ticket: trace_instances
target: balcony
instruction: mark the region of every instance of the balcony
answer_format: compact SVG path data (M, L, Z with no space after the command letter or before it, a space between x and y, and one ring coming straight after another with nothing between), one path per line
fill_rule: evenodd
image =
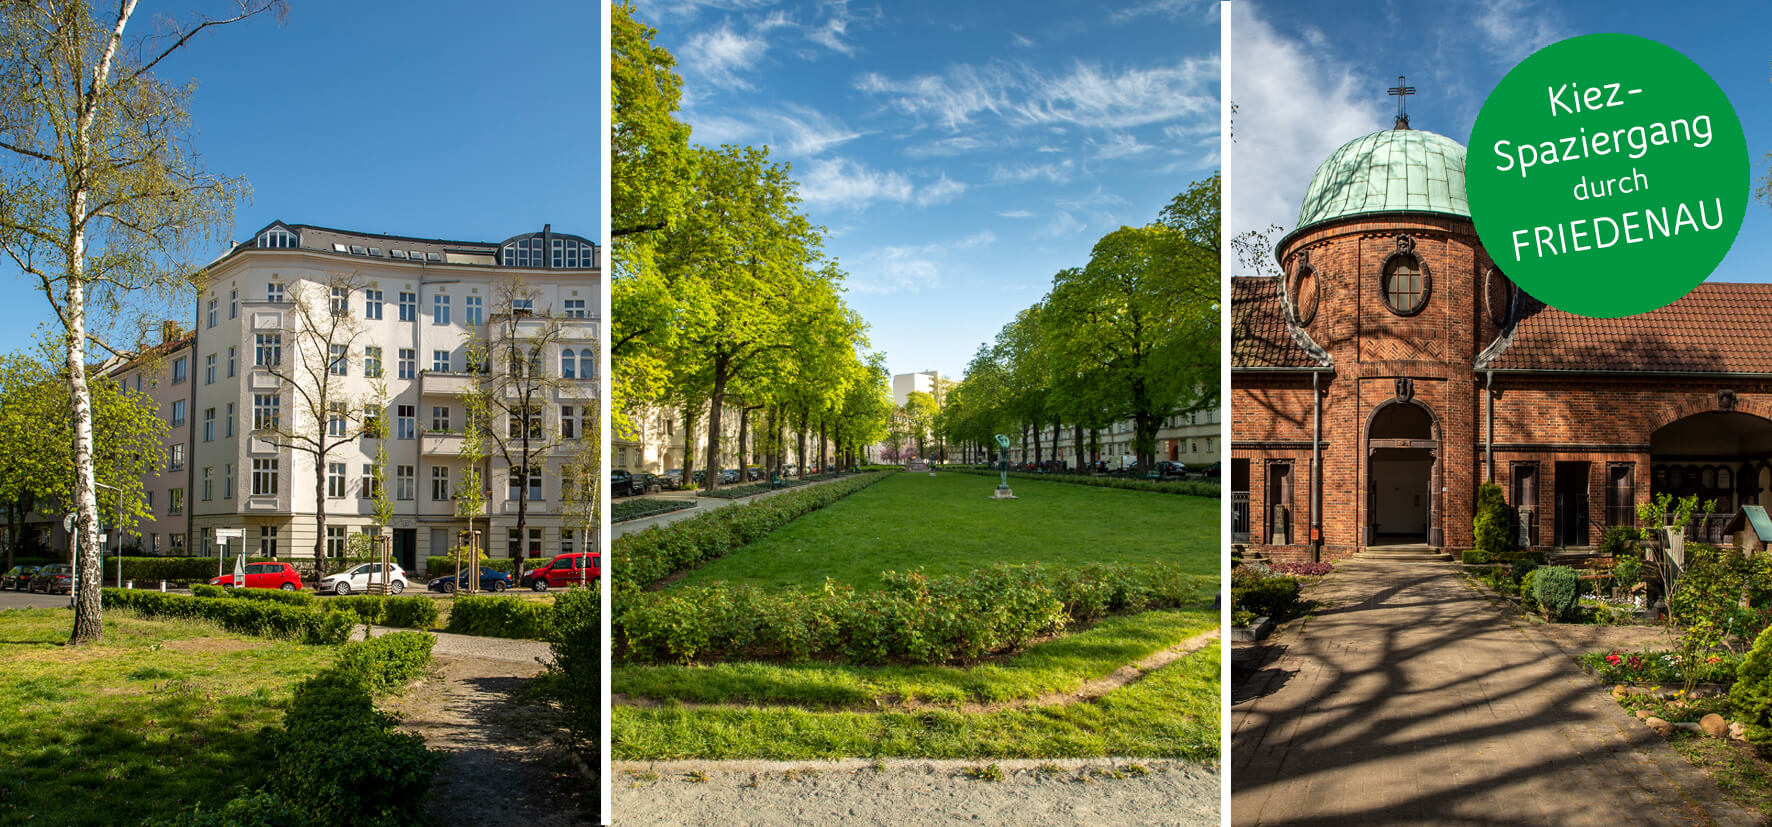
M421 436L421 454L429 456L458 456L462 453L464 437L459 433L439 431L422 431Z
M425 371L421 376L421 396L458 396L470 389L477 377L473 374L447 372Z

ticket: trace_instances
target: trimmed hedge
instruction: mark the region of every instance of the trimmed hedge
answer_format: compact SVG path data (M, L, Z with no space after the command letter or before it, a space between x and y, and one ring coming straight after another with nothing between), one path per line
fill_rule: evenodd
M456 571L456 559L452 556L430 556L426 558L424 573L426 577L448 576ZM479 565L509 574L514 574L515 558L490 558L482 556ZM462 568L471 570L473 567L464 559ZM544 562L546 558L536 558Z
M664 514L696 507L696 502L689 500L670 498L638 498L613 502L611 512L611 522L616 523Z
M205 593L198 594L198 588L193 585L192 593L200 596L214 596L207 593L208 588L221 589L223 596L241 599L265 601L301 606L313 606L318 598L310 592L277 589L204 587Z
M582 744L598 744L602 719L605 714L602 702L601 666L600 585L593 582L590 586L570 588L558 594L552 608L550 647L553 655L552 685L565 713L567 728Z
M964 575L930 576L919 571L885 573L881 590L861 593L829 580L821 590L771 589L722 583L656 592L631 591L617 599L613 624L616 659L633 663L689 663L733 659L802 662L817 658L856 663L967 663L1104 615L1186 605L1201 600L1201 588L1210 579L1185 574L1173 566L1097 565L1071 568L997 565Z
M552 607L547 603L508 596L456 595L446 631L452 633L507 638L545 640L550 638L552 623Z
M422 675L431 661L436 637L424 632L408 631L392 633L348 644L340 649L335 668L351 677L375 694L385 694Z
M743 505L732 506L615 539L611 545L610 577L617 595L722 556L764 536L793 520L885 479L889 474L874 472L810 488L804 488Z
M315 604L320 611L349 613L359 623L399 627L428 629L435 625L439 612L435 599L424 596L351 595L316 600Z
M210 621L235 633L293 640L314 644L342 643L347 639L352 624L343 614L267 601L233 599L225 597L191 597L155 591L104 588L103 598L109 606L125 609L145 617L169 617Z
M1020 479L1055 482L1130 490L1216 498L1222 497L1220 484L1201 481L1163 481L1064 473L1060 474L1044 474L1010 471L1007 476L1011 479ZM1001 473L993 470L981 470L966 468L942 468L950 471L997 478Z

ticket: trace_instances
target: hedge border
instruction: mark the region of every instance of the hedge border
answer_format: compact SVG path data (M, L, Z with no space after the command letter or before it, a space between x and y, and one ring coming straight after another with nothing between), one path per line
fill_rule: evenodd
M1103 477L1078 474L1038 474L1012 471L1008 473L1008 478L1036 481L1056 482L1097 487L1217 499L1222 497L1221 484L1198 481L1174 481L1170 482L1112 477ZM980 476L998 477L1001 472L981 470L970 468L947 468L943 470Z

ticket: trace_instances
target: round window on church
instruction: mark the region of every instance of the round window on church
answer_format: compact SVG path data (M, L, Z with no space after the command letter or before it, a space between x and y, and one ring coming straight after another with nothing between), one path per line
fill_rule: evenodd
M1405 316L1417 314L1426 303L1429 285L1426 274L1420 262L1413 255L1399 254L1391 257L1385 264L1382 279L1382 289L1386 305L1394 313Z

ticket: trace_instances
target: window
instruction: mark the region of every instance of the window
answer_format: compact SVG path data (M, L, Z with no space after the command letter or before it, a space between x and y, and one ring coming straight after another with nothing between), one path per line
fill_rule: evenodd
M450 297L445 294L433 294L433 323L437 325L445 325L450 323Z
M296 248L296 235L284 229L270 229L260 234L257 241L257 246L261 248Z
M360 497L365 498L374 498L380 493L381 487L376 477L376 465L367 463L362 466Z
M238 289L231 289L230 296L228 318L233 319L237 318L238 308Z
M403 379L411 379L416 377L416 350L402 347L398 352L398 378Z
M531 528L529 531L529 543L528 556L532 558L541 556L542 546L542 530L538 528Z
M560 499L564 502L576 501L578 493L577 482L577 469L569 464L561 467ZM618 467L625 466L625 449L621 449L621 459L618 463Z
M508 549L511 556L516 557L523 553L521 535L516 528L507 529ZM529 530L529 540L528 557L539 557L541 553L542 534L541 529L533 528Z
M209 442L214 440L214 429L216 414L216 408L206 408L204 413L203 436L203 442Z
M345 403L330 403L328 411L327 436L346 437L348 432L348 420L347 407Z
M431 430L442 432L446 432L450 430L450 408L447 406L434 406L432 414Z
M267 296L266 301L270 303L279 304L285 302L285 286L280 282L272 282L267 283Z
M201 483L201 500L208 501L212 499L213 487L213 466L202 468Z
M277 366L281 364L282 342L282 337L280 333L261 333L256 335L255 364L262 367Z
M236 356L237 346L229 346L227 353L227 366L226 377L233 378L236 374Z
M259 556L273 558L277 556L278 526L261 526L259 534Z
M346 376L348 372L348 350L346 345L332 343L329 347L329 355L328 372L333 375L340 376Z
M524 435L526 422L528 439L539 439L542 435L543 420L540 409L533 407L512 412L509 421L509 438L520 438Z
M328 557L338 558L344 556L347 542L347 528L342 526L328 526L326 530L326 553Z
M407 440L414 439L416 435L416 406L412 405L397 405L396 439Z
M235 403L230 402L226 404L225 433L226 438L235 436L234 417Z
M450 372L451 366L451 356L450 351L444 350L433 350L433 372Z
M415 466L409 465L397 465L396 470L396 500L409 501L416 499L416 481Z
M169 553L173 556L182 556L185 548L186 535L181 533L168 534Z
M560 433L562 438L571 439L577 439L577 423L575 417L575 406L563 405L561 409Z
M585 308L585 301L581 299L568 299L564 301L564 314L566 318L575 318L580 319L587 318L587 314Z
M169 469L174 471L183 469L185 464L185 443L176 443L170 446L169 453Z
M464 314L464 324L477 326L484 323L484 315L483 298L479 296L467 296L464 300L465 305Z
M346 464L341 462L328 463L326 484L327 488L327 497L332 498L344 498L346 491Z
M168 503L168 515L181 515L184 511L184 497L185 491L181 488L174 488L169 490Z
M542 495L542 472L540 468L532 468L526 476L523 468L519 466L512 466L510 471L508 499L516 500L522 497L525 479L527 475L528 500L540 500Z
M208 300L206 317L207 327L212 328L216 326L217 322L218 301L212 298Z
M170 424L173 426L179 426L184 424L186 419L186 400L174 400L171 407L171 419Z
M174 384L182 383L186 380L188 371L188 358L181 356L174 360L173 367L173 376L172 380Z
M593 380L597 378L597 362L593 350L589 348L580 349L579 359L580 379Z
M224 465L223 495L224 499L232 499L234 496L234 467L232 462Z
M149 537L150 554L159 556L160 552L159 534L151 534Z
M136 373L134 377L135 392L140 392L142 389L143 381L142 374Z
M1606 522L1608 526L1635 526L1634 466L1629 463L1614 463L1607 466L1606 511ZM1723 487L1727 487L1727 483L1723 483Z
M382 374L382 361L383 349L378 346L366 346L364 353L364 373L367 378L380 378Z
M377 289L364 289L365 301L365 319L378 320L383 319L383 293Z
M217 358L215 354L208 354L205 359L205 384L213 384L216 380L216 368Z
M347 315L349 311L349 300L350 288L343 286L332 286L330 293L330 311L333 317L342 317Z
M1412 315L1420 311L1425 303L1428 285L1426 274L1418 259L1409 254L1395 254L1384 265L1383 278L1384 301L1391 311L1400 315Z
M577 365L576 351L569 347L562 350L561 361L561 377L567 379L573 379L577 378L576 363Z
M431 477L431 500L440 502L451 500L451 493L449 467L444 466L433 466Z
M254 394L254 430L274 430L280 425L280 396L273 394Z
M252 461L252 495L276 495L278 491L278 460L274 458L254 459Z
M512 315L517 316L528 316L533 314L534 299L530 298L514 298L512 301Z
M370 405L365 407L362 433L365 438L381 438L381 412L379 408Z
M401 292L398 297L399 307L399 321L416 321L417 303L417 293Z

